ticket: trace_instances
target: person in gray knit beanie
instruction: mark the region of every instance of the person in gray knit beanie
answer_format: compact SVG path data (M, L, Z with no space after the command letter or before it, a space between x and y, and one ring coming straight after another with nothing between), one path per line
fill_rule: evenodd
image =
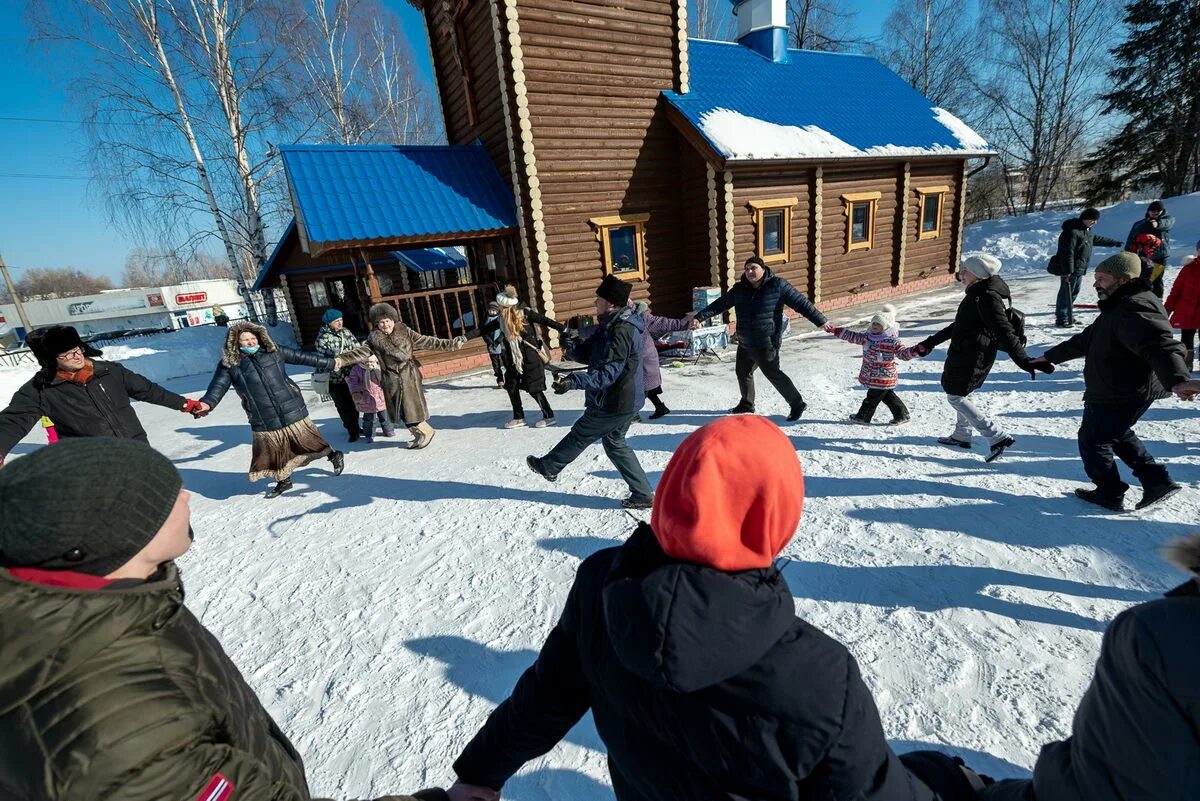
M0 470L0 567L31 567L103 576L113 573L139 554L155 537L173 511L182 490L182 478L170 460L145 443L125 439L72 439L39 449Z

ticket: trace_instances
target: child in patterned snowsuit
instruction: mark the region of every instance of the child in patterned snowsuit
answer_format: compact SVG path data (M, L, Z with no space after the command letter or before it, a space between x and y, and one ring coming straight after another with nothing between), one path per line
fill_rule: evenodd
M859 375L859 383L867 388L867 394L857 413L851 415L849 420L868 426L880 401L893 413L892 425L902 424L910 419L908 410L894 390L898 380L896 359L907 360L922 355L913 347L905 347L899 338L899 333L895 317L895 307L889 304L873 316L869 330L858 332L828 324L823 329L844 340L862 346L862 364Z

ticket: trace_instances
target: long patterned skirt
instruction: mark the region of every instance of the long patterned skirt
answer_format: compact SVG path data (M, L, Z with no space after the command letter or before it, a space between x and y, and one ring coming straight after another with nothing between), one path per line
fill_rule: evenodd
M313 461L331 455L332 449L308 417L279 430L252 433L252 458L248 478L252 482L267 478L279 481L289 478L293 471Z

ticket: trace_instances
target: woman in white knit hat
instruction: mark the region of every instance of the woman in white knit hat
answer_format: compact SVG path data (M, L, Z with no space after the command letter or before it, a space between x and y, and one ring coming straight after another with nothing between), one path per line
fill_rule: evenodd
M524 410L520 393L524 390L537 402L543 416L534 426L540 428L555 424L555 415L545 393L547 388L545 366L549 359L549 350L538 334L536 325L544 325L562 333L566 327L529 308L520 306L516 288L510 285L494 299L499 308L499 317L489 319L482 329L484 338L499 331L500 356L503 368L503 385L508 393L514 417L503 426L507 429L525 427Z
M945 340L950 340L941 380L947 399L957 416L955 429L949 436L938 438L939 443L950 447L970 449L973 429L987 439L989 450L986 461L993 461L1016 442L1014 438L982 413L969 396L983 385L994 363L998 351L1002 350L1022 369L1032 374L1035 368L1051 373L1053 367L1045 363L1034 363L1027 354L1008 314L1011 298L1010 287L998 276L1002 266L999 259L989 254L975 254L963 259L957 278L964 286L965 297L960 304L953 323L916 346L923 356Z

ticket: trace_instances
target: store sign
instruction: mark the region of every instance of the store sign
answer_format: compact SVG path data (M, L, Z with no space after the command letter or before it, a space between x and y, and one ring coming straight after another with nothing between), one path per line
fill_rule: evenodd
M146 296L148 302L151 307L155 307L164 306L164 300L162 294L150 294Z
M73 316L79 316L137 310L147 308L147 303L144 296L138 296L132 297L115 295L102 297L95 300L73 303L68 305L68 315Z
M176 305L187 305L205 303L208 297L206 292L193 292L195 293L176 294L175 299Z

